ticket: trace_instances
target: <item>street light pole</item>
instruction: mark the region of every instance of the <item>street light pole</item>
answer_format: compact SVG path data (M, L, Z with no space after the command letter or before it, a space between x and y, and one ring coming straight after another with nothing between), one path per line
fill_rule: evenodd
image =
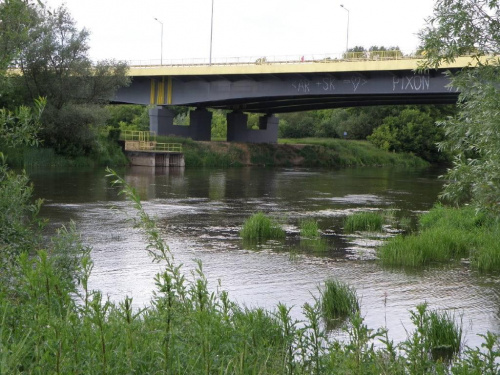
M161 64L159 65L163 65L163 22L162 22L155 17L154 19L161 24Z
M348 9L343 5L341 4L340 6L345 10L347 11L347 30L346 47L346 57L348 52L349 34L349 19L350 13Z
M214 0L212 0L211 15L211 25L210 42L210 48L209 61L209 65L211 65L212 61L212 46L213 28L213 14L214 4Z

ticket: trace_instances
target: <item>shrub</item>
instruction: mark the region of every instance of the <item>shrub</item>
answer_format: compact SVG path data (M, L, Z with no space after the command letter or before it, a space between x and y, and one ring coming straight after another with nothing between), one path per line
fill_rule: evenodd
M447 156L439 151L436 144L444 139L444 131L434 124L435 119L428 114L416 109L405 109L397 116L390 116L385 118L384 121L367 139L380 148L389 151L414 153L416 155L430 162L437 162L449 160Z

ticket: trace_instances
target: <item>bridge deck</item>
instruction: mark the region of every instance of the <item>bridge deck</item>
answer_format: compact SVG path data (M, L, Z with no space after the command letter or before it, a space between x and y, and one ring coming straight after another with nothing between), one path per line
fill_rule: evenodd
M203 65L135 66L131 66L127 75L137 77L146 76L150 77L155 76L182 76L239 75L274 74L328 73L380 71L387 71L414 70L418 68L422 61L422 57L407 57L396 59L384 59L328 60L308 61L304 62L242 63ZM453 63L445 64L440 69L461 68L475 63L469 57L459 57Z

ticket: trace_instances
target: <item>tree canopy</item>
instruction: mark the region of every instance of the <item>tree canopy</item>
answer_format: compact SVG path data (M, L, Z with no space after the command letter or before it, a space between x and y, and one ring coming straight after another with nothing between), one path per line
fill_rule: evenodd
M57 151L74 156L88 153L95 147L98 130L106 125L107 112L101 105L109 102L118 88L128 84L129 79L126 75L127 66L124 62L110 61L92 62L89 57L89 31L85 29L78 29L72 17L64 6L54 9L48 9L41 1L35 2L27 0L4 0L0 5L1 22L0 27L0 49L4 52L0 61L0 69L5 69L10 66L19 69L20 75L8 77L9 85L2 85L0 92L0 105L11 107L21 105L28 105L38 98L43 97L47 99L47 104L41 120L43 125L40 135L46 146L53 147Z
M423 65L422 69L432 69L466 54L471 56L470 66L455 74L450 74L452 88L460 91L459 104L460 113L438 124L444 128L446 137L440 144L441 149L454 153L453 167L448 170L446 183L442 197L458 204L470 201L479 208L500 214L500 127L500 69L500 61L498 57L500 50L500 5L498 0L437 0L433 15L428 21L428 26L421 32L422 48L426 52L427 60Z

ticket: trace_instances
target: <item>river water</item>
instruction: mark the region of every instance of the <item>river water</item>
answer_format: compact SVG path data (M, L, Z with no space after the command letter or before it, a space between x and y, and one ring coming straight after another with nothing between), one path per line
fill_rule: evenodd
M467 346L477 346L483 341L476 335L487 331L500 332L500 277L479 275L468 267L467 261L453 265L436 265L413 271L383 268L376 262L375 249L386 237L394 235L398 231L389 224L383 234L359 233L345 236L342 227L344 217L354 212L371 210L389 212L397 218L410 218L415 225L418 214L431 208L441 188L441 182L436 178L443 170L402 170L386 168L363 168L339 170L244 168L222 170L212 169L155 169L134 167L119 172L137 191L147 212L154 217L178 264L182 263L189 280L195 264L194 259L200 259L211 290L227 290L231 299L249 307L263 307L272 311L279 301L291 307L295 319L303 319L301 307L319 295L318 287L328 278L336 278L355 287L360 297L362 314L369 328L387 327L391 338L400 343L412 329L408 311L419 303L428 302L430 309L447 309L462 321ZM154 288L154 274L162 268L147 255L142 237L129 220L132 214L131 204L118 195L103 170L81 171L44 170L29 172L35 186L36 195L45 199L42 216L50 218L52 228L75 221L85 243L93 248L92 255L95 264L90 287L100 290L113 301L120 301L127 295L133 297L135 307L147 306ZM244 220L257 211L268 213L279 221L287 231L287 238L283 241L269 241L259 245L243 243L238 234ZM322 241L313 243L301 240L299 234L299 221L306 218L317 220L322 232Z

